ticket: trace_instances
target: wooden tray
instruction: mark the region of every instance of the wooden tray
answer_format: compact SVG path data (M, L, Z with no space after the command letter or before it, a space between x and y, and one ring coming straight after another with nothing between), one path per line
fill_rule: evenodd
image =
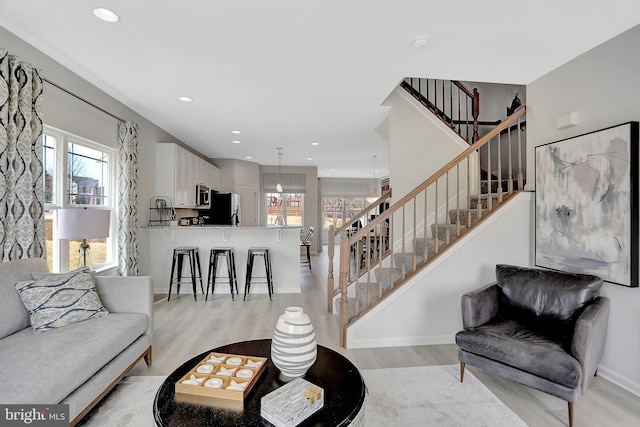
M240 355L212 352L194 367L175 384L175 392L177 400L232 409L243 409L244 399L248 394L266 368L267 358L254 356Z

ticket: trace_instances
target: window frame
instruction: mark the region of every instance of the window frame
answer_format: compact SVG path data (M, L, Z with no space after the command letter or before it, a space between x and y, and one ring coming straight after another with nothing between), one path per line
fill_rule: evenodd
M305 193L294 193L282 192L282 193L271 191L267 191L263 193L263 200L265 204L265 215L264 219L267 228L280 227L302 227L304 220ZM270 223L269 220L270 206L274 206L267 203L267 198L274 197L271 195L276 195L282 199L281 210L284 221L284 224ZM301 224L290 224L287 220L288 215L287 212L288 203L289 198L298 199L291 202L291 210L299 211ZM298 206L292 204L297 202Z
M337 229L351 219L353 215L358 214L362 210L351 211L347 209L354 205L353 200L361 201L362 209L366 209L370 205L366 200L366 196L352 196L348 197L342 196L321 196L321 210L322 230L326 232L329 230L329 226L326 226L327 220L325 208L326 204L325 199L333 199L339 202L337 207L341 209L334 212L341 212L340 218L341 220L340 225L336 224L333 227ZM336 215L336 221L338 218Z
M44 125L43 134L54 138L55 168L52 190L54 196L51 202L45 202L45 212L52 212L52 255L51 266L53 272L64 272L69 270L70 255L68 239L57 239L57 210L69 208L110 209L110 235L106 240L106 246L107 258L106 262L92 264L92 270L101 271L117 266L117 224L116 220L117 198L116 184L118 151L114 148L48 125ZM69 203L68 184L68 160L69 142L107 154L109 163L108 170L109 174L108 183L108 193L106 199L108 203L101 205ZM46 179L44 176L43 185ZM46 170L42 172L46 175Z

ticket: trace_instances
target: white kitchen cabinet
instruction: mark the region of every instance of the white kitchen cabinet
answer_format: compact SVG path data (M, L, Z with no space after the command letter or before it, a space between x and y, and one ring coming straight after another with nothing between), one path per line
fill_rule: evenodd
M176 144L170 143L158 143L156 147L156 195L170 197L175 207L182 208L195 207L195 183L192 179L190 172L190 157L191 153Z
M219 190L220 188L221 176L220 170L217 166L213 165L210 166L212 166L211 175L211 188L215 190Z
M203 184L213 189L219 188L220 180L220 172L217 167L176 144L170 143L159 143L156 147L156 196L167 196L171 198L175 207L182 208L193 208L196 204L195 196L196 184Z

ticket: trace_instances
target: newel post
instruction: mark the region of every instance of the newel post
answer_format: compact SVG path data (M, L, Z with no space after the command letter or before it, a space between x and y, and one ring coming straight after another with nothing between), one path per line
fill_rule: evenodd
M348 322L349 316L347 289L348 285L348 278L350 263L350 250L349 239L345 236L341 236L340 245L340 254L339 281L340 291L339 314L340 344L342 347L346 347L346 326Z
M333 261L334 263L335 243L335 229L334 225L330 225L328 233L328 267L327 290L327 309L329 313L332 313L333 311L334 283L334 278L333 274L334 268Z

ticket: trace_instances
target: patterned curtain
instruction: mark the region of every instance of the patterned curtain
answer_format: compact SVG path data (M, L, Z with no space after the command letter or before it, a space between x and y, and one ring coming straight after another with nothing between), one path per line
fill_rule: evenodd
M42 106L43 82L38 70L0 48L0 247L3 261L25 258L46 257L44 215L43 154L43 125L41 116Z
M120 276L138 276L138 237L137 233L138 211L138 125L130 121L118 123L119 143L119 159L118 188L119 193L118 218L118 268Z

